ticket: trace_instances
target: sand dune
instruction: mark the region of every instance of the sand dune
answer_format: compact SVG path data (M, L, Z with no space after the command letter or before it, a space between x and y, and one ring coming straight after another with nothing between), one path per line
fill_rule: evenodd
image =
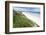
M40 18L32 15L33 14L25 13L27 12L22 12L27 18L35 22L40 26Z

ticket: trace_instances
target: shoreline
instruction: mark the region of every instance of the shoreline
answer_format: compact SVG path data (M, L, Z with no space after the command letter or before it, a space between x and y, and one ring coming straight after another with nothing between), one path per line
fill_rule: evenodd
M40 26L40 18L37 17L24 12L22 12L28 19L33 21Z

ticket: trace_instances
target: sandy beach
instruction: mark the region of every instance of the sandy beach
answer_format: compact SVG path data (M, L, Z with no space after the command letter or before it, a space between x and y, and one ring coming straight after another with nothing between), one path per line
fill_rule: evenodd
M33 21L40 26L40 18L36 16L34 16L31 14L24 12L22 12L27 18Z

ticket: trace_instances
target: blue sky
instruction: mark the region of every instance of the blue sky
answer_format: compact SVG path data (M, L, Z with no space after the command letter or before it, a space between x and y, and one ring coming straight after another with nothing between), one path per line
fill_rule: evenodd
M13 9L17 11L28 12L40 12L40 8L36 7L38 8L34 7L13 7Z

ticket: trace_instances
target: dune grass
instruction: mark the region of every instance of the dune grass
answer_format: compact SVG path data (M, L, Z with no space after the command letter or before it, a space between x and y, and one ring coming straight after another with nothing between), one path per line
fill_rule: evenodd
M14 16L13 14L13 28L17 28L26 27L39 27L39 25L38 25L34 22L33 21L28 19L29 18L25 18L27 17L23 15L24 16L20 15L16 15Z

